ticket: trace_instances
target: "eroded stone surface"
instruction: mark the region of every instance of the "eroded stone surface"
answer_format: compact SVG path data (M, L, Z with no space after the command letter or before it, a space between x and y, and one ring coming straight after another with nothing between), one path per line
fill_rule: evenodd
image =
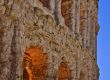
M71 1L69 0L64 0L65 3L62 5L63 9L61 7L61 0L56 0L55 4L58 3L58 5L56 5L55 9L52 6L52 10L57 10L56 11L55 14L51 13L48 8L44 8L46 7L40 5L38 0L10 0L8 1L4 0L0 0L0 12L1 10L0 17L0 67L0 79L3 80L22 80L27 78L28 80L31 76L31 80L36 75L38 80L58 80L60 75L62 79L64 76L68 77L68 73L72 76L69 76L71 79L68 78L68 80L81 80L83 74L84 75L85 75L84 79L87 80L98 80L98 65L97 67L95 48L96 50L96 32L98 32L97 17L97 7L93 0L88 1L88 3L84 0L83 5L85 2L84 8L84 10L82 6L80 9L80 1L74 1L73 4L69 2L66 3L65 1ZM23 60L26 55L24 54L27 53L32 57L27 56L29 60L28 59L29 64L31 59L31 66L27 63L26 63L28 67L30 66L35 69L37 73L32 73L33 71L29 68L26 70L28 73L24 75L28 77L24 78L23 75L23 68L27 68L25 67L27 66L23 67ZM68 25L72 24L71 28L75 30L72 31L72 30L62 23L61 19L60 19L63 13L64 17L65 21L66 21L66 17L68 18L66 24ZM71 6L73 11L67 11L68 15L66 15L65 10L63 10L65 6L64 4L70 5L67 7L67 8L71 8L69 7L70 6ZM83 26L83 24L85 28L83 36L80 33L82 29L78 28ZM32 46L36 46L41 48L43 50L41 50L37 52L35 48L31 48ZM72 18L71 16L72 21L73 22L69 21L69 12L72 12ZM63 62L62 58L62 56L65 61L64 67L61 67L61 63ZM81 17L81 20L78 18L83 16L86 17L84 21ZM87 13L88 12L83 12L85 9L90 11ZM38 68L34 68L35 65L39 66ZM46 57L44 59L44 53L46 53ZM57 17L60 23L56 23L59 22L55 18ZM47 3L42 0L41 3ZM58 16L54 15L58 13ZM63 70L65 74L63 76ZM62 14L61 14L61 8L62 10ZM80 14L75 14L78 12ZM45 59L48 57L47 61ZM37 76L40 74L40 77ZM40 71L39 73L38 75L38 71ZM44 70L44 72L41 71ZM80 24L81 21L81 26ZM97 29L96 27L97 24Z

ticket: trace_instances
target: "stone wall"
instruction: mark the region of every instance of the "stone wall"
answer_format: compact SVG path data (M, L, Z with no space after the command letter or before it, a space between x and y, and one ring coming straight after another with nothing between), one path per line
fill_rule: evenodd
M60 17L59 20L59 24L56 19L55 14L53 14L51 10L50 10L46 7L40 1L36 0L11 0L7 1L1 0L0 9L1 10L0 17L0 49L1 47L0 51L0 74L1 72L0 77L2 80L22 80L23 78L23 60L24 54L28 48L31 48L31 46L36 46L41 48L44 54L46 52L48 57L47 64L46 80L59 80L60 78L59 69L61 65L62 62L66 63L68 67L68 69L66 68L67 71L70 71L69 75L71 75L68 80L81 80L82 75L84 75L83 78L85 80L98 80L98 75L99 75L98 71L98 67L96 62L96 58L94 58L92 54L93 54L91 50L83 46L82 41L83 43L82 38L80 34L76 34L62 22L60 24ZM78 23L76 23L77 33L79 28L77 27L79 24L79 16L76 20ZM62 13L59 13L58 17ZM50 9L52 9L51 7L50 5ZM57 11L56 14L58 14ZM77 6L79 5L78 3Z

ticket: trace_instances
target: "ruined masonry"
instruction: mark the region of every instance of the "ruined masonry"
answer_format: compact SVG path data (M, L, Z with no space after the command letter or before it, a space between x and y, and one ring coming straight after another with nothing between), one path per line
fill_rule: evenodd
M97 65L97 37L99 29L97 14L98 14L98 0L0 0L0 80L98 80L99 76L99 69Z

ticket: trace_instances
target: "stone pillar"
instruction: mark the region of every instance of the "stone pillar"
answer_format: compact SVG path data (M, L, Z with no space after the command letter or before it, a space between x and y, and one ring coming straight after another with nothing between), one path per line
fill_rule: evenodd
M55 0L50 0L50 9L52 14L54 14L55 8Z
M87 24L87 1L85 0L83 1L81 1L80 4L80 33L82 37L83 41L82 39L83 47L86 47L87 35L87 27L88 29Z
M72 12L71 10L72 16L71 14L72 22L72 30L74 34L75 32L75 8L76 10L75 5L75 0L71 0L73 1L72 8Z
M72 30L73 33L79 34L80 18L79 16L80 14L80 9L79 4L80 6L80 0L75 1L77 0L69 0L67 1L63 1L63 4L65 4L64 8L65 7L67 3L67 8L69 5L69 9L65 11L64 11L66 15L65 18L66 21L65 21L68 27ZM66 14L67 13L69 14ZM68 19L69 19L69 20L68 21ZM69 24L67 24L67 23L68 23Z
M65 23L64 24L64 19L61 14L61 0L55 0L55 13L54 11L55 17L57 24L64 25Z
M98 23L97 20L97 10L98 12L97 8L97 4L94 4L94 1L89 2L91 3L90 8L91 12L90 15L91 19L90 17L90 24L91 26L90 31L91 29L90 38L90 50L91 50L94 57L95 59L96 57L96 46L97 48L96 41L96 28Z
M90 3L91 5L90 0L88 0L87 4L86 8L87 6L87 30L86 35L87 33L87 39L86 46L89 50L90 46L90 27L91 29L90 20Z
M90 0L90 26L91 24L90 29L90 49L92 52L92 43L93 45L92 41L93 37L92 39L93 29L92 31L93 27L93 21L92 20L93 18L91 13L93 8L91 7L93 7L93 3L91 2L94 2Z
M80 21L80 0L75 0L75 33L79 34Z

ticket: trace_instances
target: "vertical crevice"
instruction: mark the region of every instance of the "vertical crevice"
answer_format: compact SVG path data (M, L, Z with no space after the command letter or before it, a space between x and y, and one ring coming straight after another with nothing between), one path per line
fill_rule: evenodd
M3 48L4 44L3 39L4 33L4 29L3 26L2 28L0 24L1 29L0 27L0 74L2 74L2 69L4 66L4 61L2 60Z
M11 62L11 66L10 69L11 67L10 72L9 80L16 80L16 74L17 62L16 63L17 59L16 61L17 56L16 47L16 41L17 35L16 37L17 27L19 26L14 25L13 31L13 35L11 45L11 53L10 58Z
M60 22L58 16L58 7L59 1L57 0L55 0L55 8L54 13L57 26L59 23L60 25Z

